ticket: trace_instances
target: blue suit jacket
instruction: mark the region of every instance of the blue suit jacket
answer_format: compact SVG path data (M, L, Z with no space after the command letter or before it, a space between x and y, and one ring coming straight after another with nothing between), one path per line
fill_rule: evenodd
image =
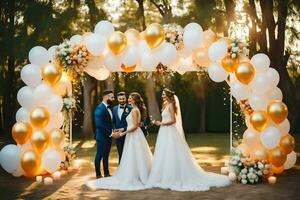
M100 103L96 108L94 113L95 127L95 138L96 140L100 140L103 138L109 139L113 129L113 121L106 107L103 103Z
M119 105L113 107L114 124L114 128L118 129L120 128L124 128L126 132L127 128L127 123L126 118L130 113L132 109L133 108L129 105L127 104L126 103L125 108L121 117L121 119L119 119L118 112Z

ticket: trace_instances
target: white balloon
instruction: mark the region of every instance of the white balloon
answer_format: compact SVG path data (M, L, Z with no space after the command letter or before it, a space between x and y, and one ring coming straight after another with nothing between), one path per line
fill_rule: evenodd
M105 48L106 43L105 38L98 34L92 33L85 38L84 42L86 46L86 47L90 53L94 56L100 56Z
M49 131L55 128L59 128L62 127L62 126L64 122L64 114L63 116L62 112L59 112L57 113L53 115L52 114L48 123L45 128L46 131Z
M226 56L227 52L227 43L224 41L218 41L216 42L215 42L210 45L208 53L209 55L210 60L215 61L219 61L224 57Z
M184 49L178 50L178 53L179 57L186 58L191 56L193 52L192 50L186 48L182 48Z
M267 72L266 71L266 76L268 79L270 83L272 88L276 87L278 85L280 78L279 73L273 68L269 68Z
M29 52L29 59L30 63L38 65L40 67L41 67L46 64L49 63L50 58L48 53L47 49L41 46L34 46Z
M237 101L248 99L251 93L250 88L246 85L242 84L238 81L234 81L236 82L231 83L231 88L230 86L231 92L231 94L235 97Z
M216 63L212 63L208 68L208 72L209 76L213 81L217 82L221 82L225 80L228 76L227 72L218 64Z
M139 56L140 58L138 48L134 46L128 46L123 55L122 56L122 63L126 66L128 67L136 65L139 61Z
M145 40L141 40L138 45L138 47L140 55L141 55L147 52L149 52L152 50L150 48Z
M98 22L95 27L94 32L104 37L104 38L108 38L114 31L114 28L112 23L106 20L101 20L103 21Z
M104 57L104 64L107 69L111 72L119 71L121 66L121 58L120 56L116 56L109 52Z
M278 124L277 127L279 130L282 136L287 135L289 133L290 129L290 124L288 119L285 119L282 123Z
M271 84L265 74L256 74L253 80L251 81L250 86L254 94L262 95L268 92L271 88Z
M273 149L274 148L278 145L280 141L281 135L278 129L274 127L269 127L263 131L260 135L260 137L261 141L265 148L269 149Z
M21 156L25 151L32 149L32 146L30 140L28 140L25 144L21 145L20 144L16 145L20 148L21 152Z
M201 26L199 24L195 23L189 23L189 24L185 26L183 36L184 47L192 50L200 47L203 39L203 30Z
M73 35L70 39L70 43L73 45L77 45L81 43L82 36L80 35Z
M297 155L295 151L293 151L287 155L287 159L284 164L284 169L286 170L292 168L296 163L297 159Z
M35 106L42 105L44 104L45 100L49 99L53 93L51 87L45 83L43 83L41 84L34 89L33 93L33 97L35 105Z
M245 117L245 123L247 127L247 128L251 128L252 127L250 123L250 118L247 114Z
M173 44L169 43L165 42L167 43L164 43L160 50L160 61L162 64L167 66L170 65L176 61L176 59L177 53L176 48Z
M26 108L21 107L16 113L16 121L19 122L29 122L29 114L28 110L24 109Z
M152 71L156 68L159 63L157 56L155 56L155 53L151 52L147 52L142 55L141 64L142 68L143 66L144 71Z
M91 76L97 79L98 80L106 80L108 77L109 79L110 73L105 67L101 67L103 68L96 69L86 68L85 71L86 72Z
M259 53L257 54L252 57L250 62L251 62L257 72L259 72L263 73L267 72L268 69L270 65L270 61L269 57L265 54L261 53Z
M55 58L56 56L56 50L58 46L59 45L54 45L52 46L48 49L48 51L49 57L52 62Z
M33 89L27 86L22 87L19 91L18 90L17 97L18 103L23 107L27 109L28 111L32 109L34 107L35 103L33 100L33 93L34 93Z
M21 71L21 78L25 84L26 84L31 87L35 87L41 83L42 79L41 68L38 66L34 64L28 64L24 66Z
M259 144L259 137L253 137L253 135L258 135L258 133L252 129L248 128L243 134L243 141L247 146L251 148L252 147L258 144Z
M9 172L7 173L12 173L17 170L18 167L20 162L20 158L21 152L20 148L13 144L8 144L10 145L6 145L3 149L2 147L1 154L1 165L5 171Z
M48 149L43 153L42 158L42 166L46 171L50 173L54 173L59 167L61 162L61 156L59 152L55 150L51 149Z
M249 97L249 103L252 109L256 111L259 110L266 110L268 101L267 97L265 95L261 95L253 94Z
M273 88L275 89L271 89L271 92L270 90L268 94L269 98L269 101L277 100L282 101L283 97L283 95L281 91L278 87Z
M20 163L19 164L19 165L15 171L13 172L12 173L13 176L18 177L22 176L24 173L24 171Z
M61 96L56 95L52 95L49 99L45 104L45 105L50 113L52 114L56 114L58 112L62 110L63 106L63 100Z
M89 62L86 68L94 69L94 70L102 68L103 64L103 58L98 56L96 57L92 57Z

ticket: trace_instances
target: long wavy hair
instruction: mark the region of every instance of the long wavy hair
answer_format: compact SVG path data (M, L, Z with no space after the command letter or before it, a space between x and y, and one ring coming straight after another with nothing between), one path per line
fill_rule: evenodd
M146 107L144 103L144 101L140 94L136 92L134 92L130 94L131 98L135 101L135 103L139 110L141 114L141 119L142 121L146 119L147 115L147 113L146 115L147 111Z
M175 92L167 88L164 88L163 90L165 93L170 102L173 106L175 111L175 114L177 114L177 110L175 96Z

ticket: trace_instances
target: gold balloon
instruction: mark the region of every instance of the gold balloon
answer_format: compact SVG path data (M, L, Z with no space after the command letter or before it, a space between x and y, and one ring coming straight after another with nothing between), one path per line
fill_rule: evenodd
M293 137L289 134L284 136L283 136L280 141L280 146L284 151L287 154L291 153L295 148L295 141L294 137Z
M221 61L222 66L226 71L231 73L234 72L237 67L239 63L239 59L237 58L233 58L229 55L226 55Z
M16 122L13 127L12 130L12 136L17 143L21 145L25 144L27 141L31 136L32 132L32 128L30 124L26 122Z
M144 36L147 43L152 49L158 47L165 39L165 33L164 29L161 25L157 23L152 23L154 24L149 25L146 29L144 33Z
M61 79L62 73L62 69L59 65L55 65L52 63L50 63L43 67L42 72L42 76L44 81L48 84L52 86L53 86Z
M209 47L216 39L216 35L212 30L208 29L209 30L205 30L203 33L203 39L202 43L203 47Z
M56 148L56 149L60 149L64 143L65 141L65 134L62 130L58 129L54 129L50 131L50 137L52 146Z
M206 48L200 48L193 51L193 57L195 61L198 65L207 67L210 64L210 60L208 56L208 49Z
M235 75L236 77L241 83L246 84L250 83L253 79L255 74L255 70L252 64L248 62L242 62L236 67L235 71Z
M260 132L264 130L267 127L268 123L268 119L267 114L263 111L254 111L250 117L250 123L254 129Z
M272 166L272 172L275 174L281 174L284 170L284 165L280 166L281 167L277 167L273 165Z
M22 168L24 171L24 175L28 177L33 177L37 175L38 175L41 163L40 157L38 155L35 151L31 150L28 150L24 152L21 157L21 164Z
M127 67L123 64L122 63L121 68L127 73L133 72L136 68L136 65L131 66Z
M36 128L42 129L43 128L48 124L50 117L50 115L47 109L43 107L38 107L34 109L33 109L30 114L30 120L32 125Z
M32 135L31 138L31 143L32 147L36 152L40 153L44 151L48 146L49 141L47 132L43 130L35 130Z
M140 33L135 29L128 29L125 33L126 36L129 43L136 44L141 38Z
M269 159L272 164L277 167L278 167L282 166L285 162L287 158L287 156L282 148L278 147L275 148L269 151Z
M282 122L287 118L288 114L288 109L286 105L282 102L277 100L273 100L267 107L267 113L271 120L277 124L280 124Z
M124 51L127 46L127 40L126 35L119 31L115 31L108 39L108 45L110 49L113 54L117 55Z

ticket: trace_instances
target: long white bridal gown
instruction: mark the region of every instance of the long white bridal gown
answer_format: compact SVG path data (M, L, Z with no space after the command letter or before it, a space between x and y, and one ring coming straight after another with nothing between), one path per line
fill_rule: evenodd
M145 185L148 179L148 176L150 172L153 158L152 154L145 137L141 129L137 128L134 132L130 132L126 135L124 147L122 157L118 168L115 174L111 177L97 179L92 181L88 181L86 184L89 188L94 189L101 189L124 190L138 190L145 189ZM126 118L129 130L133 125L132 112Z
M210 187L220 187L230 185L229 177L209 172L205 172L196 162L184 137L183 128L182 130L175 125L163 126L160 127L156 143L152 167L147 184L147 188L155 187L180 191L205 191L210 189ZM170 107L168 104L162 113L162 122L167 122L171 121Z

